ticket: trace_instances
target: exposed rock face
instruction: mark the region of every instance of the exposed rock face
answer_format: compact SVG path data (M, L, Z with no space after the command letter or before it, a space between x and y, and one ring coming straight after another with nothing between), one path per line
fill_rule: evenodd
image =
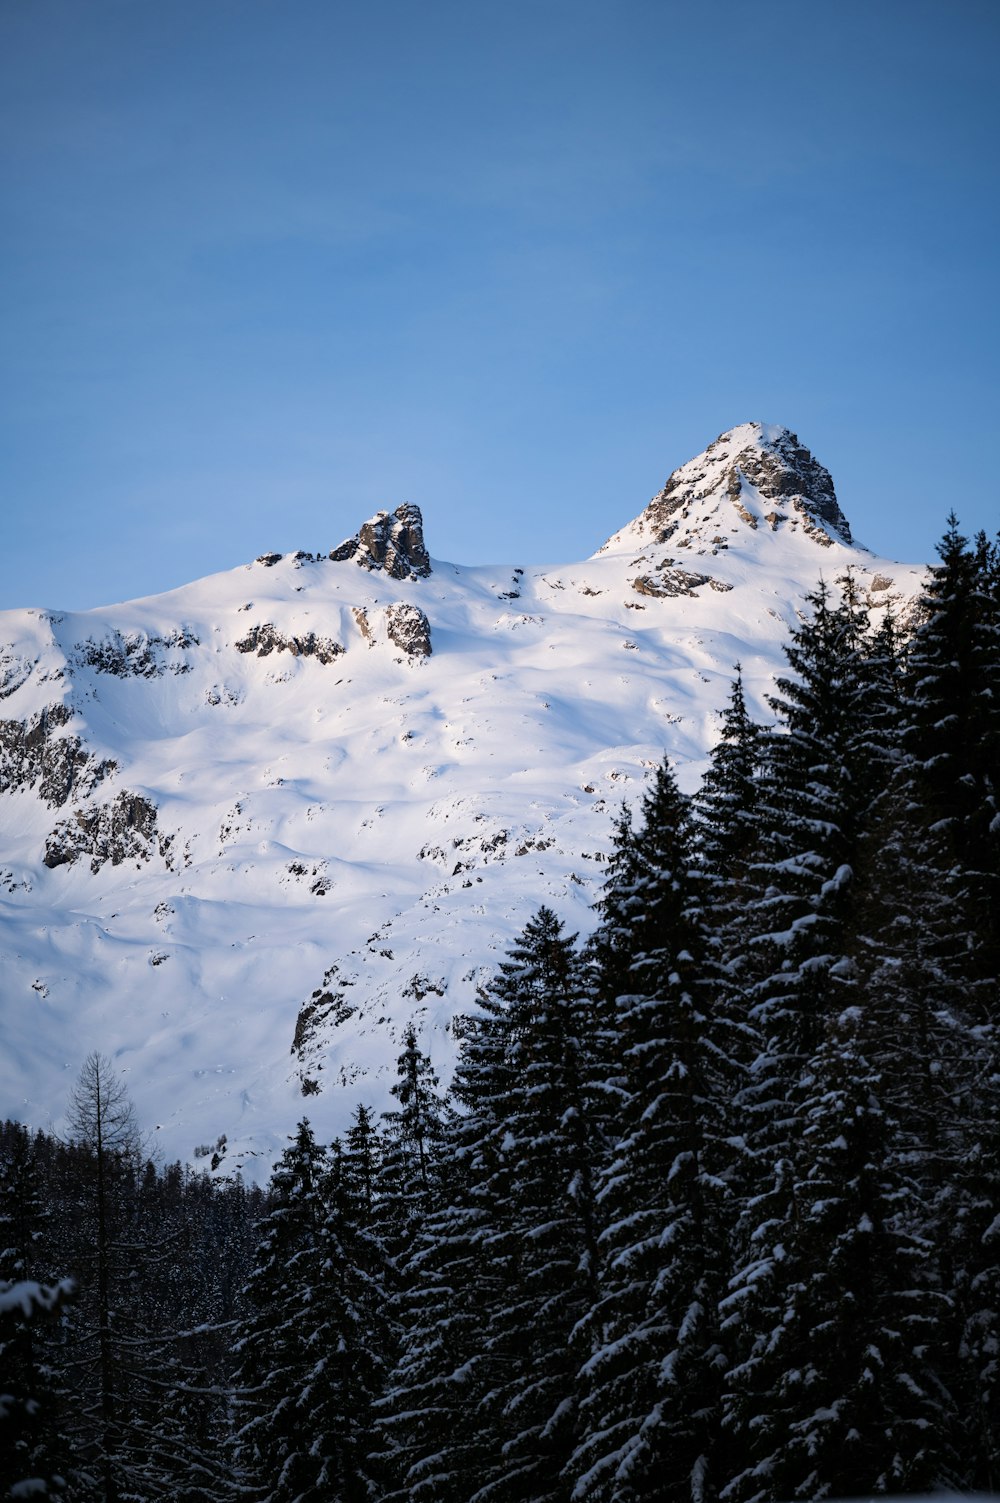
M191 664L177 658L177 652L185 652L199 645L199 638L183 626L164 636L137 631L125 633L115 631L101 641L90 638L77 645L76 652L80 664L114 676L152 678L167 672L177 674L191 672ZM174 654L172 661L166 654Z
M292 637L286 637L279 633L271 622L252 625L245 637L235 643L237 650L243 653L253 653L262 658L276 652L288 651L294 656L313 657L322 664L329 664L345 651L343 645L333 639L321 637L312 632Z
M430 622L424 612L414 605L404 602L397 602L386 608L386 628L390 640L412 658L429 657L432 651Z
M773 530L785 525L799 528L822 546L852 542L850 526L838 503L831 476L790 430L749 422L722 434L699 456L676 469L632 528L655 543L675 542L675 546L687 547L696 541L716 549L728 546L727 532L736 518L754 531L763 523Z
M392 515L382 510L363 525L356 536L344 542L329 555L334 562L352 559L368 570L384 570L390 577L398 579L427 577L431 572L431 563L424 544L421 510L415 505L403 504Z
M370 646L374 646L374 633L369 618L367 609L363 607L351 607L352 614L362 637Z
M299 1009L290 1053L297 1057L299 1067L297 1071L302 1095L318 1094L321 1088L318 1076L323 1071L324 1038L327 1031L341 1027L353 1017L358 1007L347 1001L344 989L354 984L349 978L340 977L338 964L333 964L324 975L323 983Z
M698 588L709 585L716 589L727 590L732 588L708 575L667 566L662 569L658 577L641 576L632 581L633 590L643 595L662 598L681 596L693 596Z
M80 736L61 734L73 717L73 711L64 703L55 703L27 720L0 721L0 791L37 787L39 797L51 807L61 807L72 797L86 796L106 777L116 770L117 764L113 759L99 760L85 748Z
M84 856L90 856L91 871L95 874L107 863L117 866L129 859L139 863L148 862L157 850L168 861L172 837L158 835L156 805L143 796L123 790L112 803L76 810L72 817L60 822L46 840L44 864L50 868L73 863Z

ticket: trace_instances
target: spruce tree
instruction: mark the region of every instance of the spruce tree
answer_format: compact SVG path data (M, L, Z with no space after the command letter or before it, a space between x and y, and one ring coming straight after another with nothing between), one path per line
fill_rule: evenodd
M484 1352L483 1313L502 1285L504 1273L484 1250L484 1229L489 1219L480 1184L495 1156L493 1145L480 1139L478 1118L459 1114L450 1119L444 1139L439 1190L422 1209L405 1262L405 1277L394 1304L400 1332L400 1349L376 1411L375 1442L379 1474L384 1480L385 1503L466 1503L492 1463L494 1449L480 1422L479 1409L490 1382L490 1367ZM502 1046L485 1019L478 1022L476 1053L483 1068L489 1061L498 1075L503 1065ZM457 1019L454 1026L463 1039L471 1024Z
M516 1503L546 1503L567 1496L562 1474L572 1450L575 1425L575 1376L582 1353L574 1335L597 1294L594 1183L601 1148L599 1118L594 1089L595 1011L574 941L553 912L543 906L525 927L483 995L480 1005L504 1033L508 1085L501 1096L490 1083L461 1071L456 1082L459 1099L499 1144L497 1161L481 1187L488 1213L483 1246L507 1273L499 1299L493 1300L484 1329L485 1349L496 1374L484 1403L484 1415L500 1441L499 1466L472 1497Z
M387 1325L384 1250L374 1227L375 1135L367 1109L359 1107L344 1151L335 1141L324 1186L325 1210L323 1229L325 1255L321 1270L322 1282L306 1321L306 1347L313 1364L299 1403L305 1429L313 1434L312 1458L320 1463L312 1492L299 1495L330 1503L367 1503L374 1491L371 1454L375 1404L382 1394L390 1351L390 1333Z
M950 1417L937 1419L958 1454L956 1480L969 1488L996 1474L997 1441L988 1395L996 1391L990 1349L995 1339L995 1251L990 1230L996 1170L996 1027L1000 1012L1000 920L1000 821L997 817L997 774L1000 727L1000 639L997 632L997 549L981 536L971 549L952 516L918 604L916 628L905 652L897 764L873 845L874 880L866 936L868 994L896 1029L884 1062L887 1092L900 1125L901 1143L921 1186L920 1226L936 1276L941 1320L934 1347L939 1379L953 1394Z
M235 1378L237 1426L233 1454L238 1469L268 1503L290 1503L294 1499L325 1499L318 1483L330 1450L330 1436L315 1431L308 1397L323 1353L310 1347L327 1276L328 1245L324 1183L328 1168L327 1151L317 1144L308 1121L304 1118L272 1174L270 1210L262 1226L257 1260L244 1293L249 1310L233 1346L238 1362Z
M44 1374L30 1356L31 1342L26 1333L54 1314L74 1292L71 1278L49 1285L26 1279L12 1281L0 1278L0 1479L7 1498L63 1496L68 1480L59 1469L52 1445L53 1419Z
M791 1373L810 1371L810 1333L788 1313L814 1253L794 1254L801 1225L800 1186L827 1171L809 1157L823 1147L809 1125L821 1074L816 1064L836 1022L857 1007L865 1011L880 1082L879 1107L895 1102L893 1051L900 1021L887 1018L883 994L870 984L881 963L872 936L875 831L883 831L885 804L897 764L890 713L894 676L884 642L875 648L850 580L839 603L823 585L809 599L811 614L793 634L786 651L791 672L780 679L772 703L778 726L765 737L761 795L757 810L759 843L736 960L748 987L749 1019L761 1042L736 1106L749 1147L735 1236L733 1292L726 1305L725 1332L734 1361L726 1407L726 1446L735 1458L732 1498L781 1498L795 1437L809 1420L810 1393L773 1383L781 1364ZM915 1371L925 1362L921 1350L940 1342L940 1321L932 1334L928 1323L932 1307L940 1318L941 1280L933 1266L926 1271L921 1320L902 1332L913 1343L904 1358ZM889 1472L908 1478L932 1468L916 1425L893 1431L901 1450ZM911 1195L893 1233L918 1238L926 1226L924 1200ZM895 1117L884 1150L890 1175L905 1162L908 1128ZM947 1432L950 1420L947 1392L921 1387L925 1403L937 1402L936 1429ZM885 1438L874 1410L868 1440L877 1449ZM782 1331L781 1353L771 1364L773 1334Z
M719 931L737 923L747 886L747 868L756 855L758 830L755 815L760 789L761 731L747 710L739 663L728 703L723 713L721 731L694 803L698 855L709 885L715 925Z
M263 1226L257 1261L245 1291L250 1310L234 1345L239 1364L236 1376L238 1425L234 1443L235 1460L250 1486L271 1503L366 1503L373 1491L369 1463L373 1404L381 1389L386 1343L380 1248L371 1231L372 1132L369 1114L362 1109L356 1116L348 1152L335 1143L331 1154L317 1144L308 1122L304 1119L272 1178L272 1206Z
M617 1141L598 1182L602 1266L599 1293L585 1326L592 1350L582 1372L581 1436L572 1465L576 1498L618 1500L711 1498L717 1485L716 1437L722 1362L715 1310L726 1273L726 1104L732 1090L738 1029L729 1006L704 905L705 883L695 864L690 806L664 762L643 802L641 828L621 822L617 839L631 848L617 851L611 884L603 896L595 954L615 957L598 982L614 994L623 1071L618 1082Z
M395 1468L394 1499L540 1503L568 1495L561 1473L569 1454L574 1414L575 1330L592 1297L594 1246L591 1197L595 1153L590 1112L592 1007L578 957L556 916L544 907L527 925L480 999L480 1011L460 1021L461 1050L452 1091L460 1110L448 1133L451 1167L439 1207L428 1216L408 1267L413 1280L403 1352L386 1399L381 1426Z
M881 1051L877 1021L853 1006L828 1025L827 1035L802 1073L800 1135L773 1167L765 1193L750 1207L759 1233L724 1311L736 1312L744 1342L726 1381L725 1432L739 1441L740 1464L722 1493L726 1500L767 1500L929 1491L947 1478L948 1457L939 1421L948 1404L932 1362L938 1330L938 1296L925 1242L913 1229L920 1225L919 1192L897 1149L895 1125L885 1109L877 1057Z
M937 888L949 902L935 927L937 953L961 987L980 1021L997 1018L1000 965L1000 634L1000 548L980 536L974 550L960 533L954 514L938 549L941 563L930 569L920 603L922 617L909 650L905 685L903 746L906 754L900 779L913 842L918 845L927 887Z
M39 1492L62 1490L70 1476L70 1448L60 1426L64 1381L59 1369L59 1344L52 1317L72 1292L71 1280L55 1280L47 1261L44 1232L51 1216L32 1139L24 1126L11 1123L0 1152L0 1379L0 1476L20 1483L28 1496L27 1481L37 1479Z
M415 1027L411 1023L405 1032L403 1049L397 1060L397 1078L390 1091L397 1105L381 1115L383 1149L378 1171L378 1211L380 1232L400 1278L405 1279L406 1260L425 1218L435 1203L442 1176L442 1163L449 1112L429 1057L420 1048Z

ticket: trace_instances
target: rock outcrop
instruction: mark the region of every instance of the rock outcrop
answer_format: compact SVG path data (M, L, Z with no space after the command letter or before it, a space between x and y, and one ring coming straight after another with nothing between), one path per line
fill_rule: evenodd
M430 657L432 651L430 622L424 612L411 603L397 602L386 608L386 629L391 642L412 658Z
M61 807L72 797L86 796L118 767L113 759L99 759L87 750L79 736L63 732L73 717L73 709L61 702L47 707L29 719L0 721L0 792L37 787L38 796L50 807Z
M431 574L431 564L424 542L421 510L416 505L404 504L391 513L380 511L360 528L356 536L345 541L328 555L332 561L353 560L366 569L383 571L394 579L423 578Z
M695 595L698 589L706 585L720 592L728 592L733 587L708 575L664 565L658 577L640 576L632 580L632 587L639 594L660 598Z
M278 632L271 622L252 625L245 636L234 644L240 653L253 653L262 658L277 652L288 652L295 656L312 657L324 665L331 663L345 651L342 644L332 639L318 636L311 631L298 636L286 637Z
M149 861L157 851L168 863L172 838L158 833L156 804L142 795L123 790L113 802L74 811L73 816L60 822L47 838L43 860L49 869L74 863L82 857L89 856L91 870L95 875L107 862L116 867L129 859L141 864Z
M164 636L155 633L111 631L104 639L89 638L76 646L76 658L80 665L92 668L99 672L123 678L134 677L153 678L165 673L182 674L191 672L191 663L176 655L199 645L199 637L182 626Z

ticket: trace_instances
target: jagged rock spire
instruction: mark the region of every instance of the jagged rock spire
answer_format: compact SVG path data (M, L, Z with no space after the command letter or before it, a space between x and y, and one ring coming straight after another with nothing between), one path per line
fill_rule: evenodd
M424 542L421 510L415 504L403 504L392 515L383 510L363 524L356 536L345 541L328 555L333 562L352 559L368 570L383 570L393 578L427 577L431 572L431 563Z

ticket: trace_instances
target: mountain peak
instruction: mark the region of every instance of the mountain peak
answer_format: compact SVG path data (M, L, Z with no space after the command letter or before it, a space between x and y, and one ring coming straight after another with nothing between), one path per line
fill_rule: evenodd
M700 454L674 470L642 514L607 541L600 552L668 542L676 547L727 542L731 533L745 530L799 531L821 546L852 543L851 528L837 501L832 477L791 430L781 426L749 421L724 432Z

